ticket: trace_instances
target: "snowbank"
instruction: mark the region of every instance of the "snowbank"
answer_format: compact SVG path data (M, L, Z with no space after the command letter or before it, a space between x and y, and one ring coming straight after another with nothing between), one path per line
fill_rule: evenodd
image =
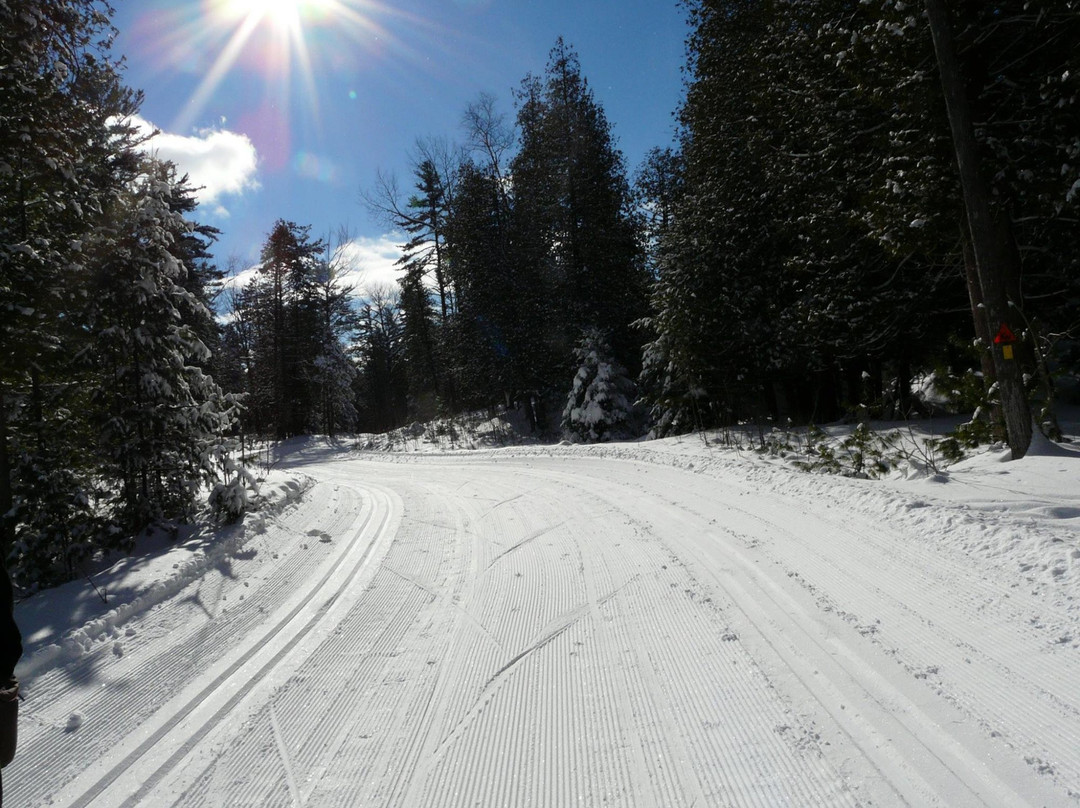
M24 653L16 674L26 679L52 666L62 664L93 649L95 644L107 640L116 642L117 653L122 653L121 628L132 619L172 596L230 556L242 550L248 540L263 530L266 519L300 498L312 482L306 477L270 471L260 486L257 511L246 514L239 523L224 528L206 523L190 527L175 541L164 535L156 535L142 541L133 554L90 576L34 595L16 604L16 618L23 635Z

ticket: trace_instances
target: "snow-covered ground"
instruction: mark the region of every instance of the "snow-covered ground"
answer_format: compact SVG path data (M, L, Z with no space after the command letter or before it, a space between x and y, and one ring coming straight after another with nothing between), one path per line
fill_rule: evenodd
M175 545L152 547L92 577L27 599L15 611L26 638L19 753L2 778L10 806L819 806L1080 806L1080 453L1042 442L1020 463L986 451L937 475L866 480L797 472L785 460L718 448L697 435L645 443L445 452L386 452L308 441L287 446L264 487L267 504L239 526L182 535Z

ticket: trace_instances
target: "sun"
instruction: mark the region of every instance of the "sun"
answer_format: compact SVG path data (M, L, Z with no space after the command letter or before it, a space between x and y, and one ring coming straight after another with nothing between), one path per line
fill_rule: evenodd
M196 47L209 58L200 69L202 79L170 128L184 130L194 126L229 74L237 71L262 77L268 94L276 95L272 106L283 110L294 96L309 106L308 118L318 120L319 83L333 70L341 70L343 48L350 53L372 47L372 43L408 51L382 20L406 21L410 30L419 27L423 22L395 8L389 0L199 0L193 6L198 10L191 20L172 34L185 53Z
M329 10L333 0L225 0L221 8L222 17L227 20L234 21L253 27L263 22L268 23L281 32L294 35L300 31L306 19L322 16Z

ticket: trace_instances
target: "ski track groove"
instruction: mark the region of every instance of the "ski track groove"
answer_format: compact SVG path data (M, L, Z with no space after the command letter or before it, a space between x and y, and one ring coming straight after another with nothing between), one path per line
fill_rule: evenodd
M389 664L395 649L414 618L415 610L425 597L409 584L387 574L372 581L372 590L380 592L373 604L362 598L346 617L339 629L340 646L324 646L301 667L288 688L274 696L283 716L283 738L291 740L306 752L297 759L297 768L303 774L312 771L312 755L322 746L318 741L340 725L343 715L377 715L370 693L352 685L370 681L385 683L390 679ZM279 787L280 773L271 767L256 765L266 757L259 739L267 737L266 726L269 707L265 707L259 716L232 739L226 749L198 779L220 784L210 794L226 794L225 802L199 802L184 794L175 802L176 806L225 805L261 805ZM336 698L323 702L321 710L313 692L324 692L328 683L319 677L341 679L341 673L326 669L326 658L340 659L341 645L364 648L359 665L345 677L345 686L337 689ZM364 771L375 766L376 760L365 760L365 746L375 751L373 745L360 744L357 755L348 747L349 731L335 739L329 771ZM301 795L307 805L320 804L317 790L305 795L301 788ZM396 703L396 698L380 690L383 708ZM370 610L384 614L386 621L375 623L369 620ZM379 727L376 722L364 728L376 731Z
M144 781L138 791L123 803L124 808L137 804L177 767L181 766L194 745L221 724L243 698L247 688L238 691L163 764ZM272 659L255 672L253 682L260 683L324 619L326 613L336 601L341 592L334 592L312 616L308 617ZM283 630L316 596L343 564L346 556L340 555L315 586L267 636L267 640ZM388 506L383 513L381 521L367 547L352 563L343 585L348 586L359 575L390 519L391 511ZM204 688L196 700L189 703L187 707L205 699L207 694L226 685L234 672L242 667L259 649L258 645L252 647L224 673ZM353 549L366 534L376 512L372 509L350 541L348 549ZM145 748L155 742L158 736L178 723L179 717L173 719L139 748ZM76 804L81 805L94 798L91 791ZM136 749L119 768L124 768L138 753ZM265 764L267 757L264 753L260 758L260 764ZM262 720L266 723L265 711L269 708L264 706Z
M67 761L84 757L88 746L103 753L128 734L130 725L148 717L175 693L178 686L231 649L236 639L256 630L256 626L266 620L282 599L281 593L297 578L303 577L323 560L325 553L300 550L294 545L264 584L244 599L244 608L231 609L181 637L167 651L124 670L124 680L134 683L129 687L94 689L92 697L74 703L68 694L79 694L76 686L80 679L66 680L63 668L37 678L32 684L30 704L51 703L51 713L40 717L44 725L36 732L24 732L20 739L19 766L34 772L34 778L9 777L8 798L13 804L34 805L34 797L24 791L24 787L48 794L63 787L79 773L78 767ZM302 515L326 510L327 485L310 502L290 510ZM78 732L68 733L56 729L74 709L88 717ZM110 643L95 651L103 671L109 670ZM365 506L364 514L335 507L343 516L335 518L335 526L344 518L363 519L370 509ZM298 534L296 528L275 528L290 537ZM173 600L185 600L183 590Z
M175 752L170 759L145 780L137 793L125 801L123 805L142 804L142 795L156 786L161 777L179 765L195 743L219 725L244 695L246 688L235 693L218 712ZM178 714L130 753L122 764L116 767L73 804L80 807L93 801L102 791L108 779L114 778L162 736L182 720L182 715ZM286 644L284 648L256 674L256 681L264 677L319 621L336 596L332 596ZM253 646L231 665L228 671L220 675L202 690L196 701L189 702L186 709L205 698L208 693L227 684L232 671L238 670L258 650L258 646ZM280 632L320 591L317 584L288 615L278 621L264 637L271 637ZM351 543L355 546L371 524L376 511L369 507L364 513L355 516L354 525L359 524ZM321 580L327 582L340 565L344 558L340 556ZM359 555L358 563L349 575L355 577L371 549ZM376 538L385 527L390 513L386 510L381 524L375 531Z
M982 768L977 761L944 730L926 731L932 724L922 723L918 729L912 725L908 713L921 713L922 706L895 689L873 669L858 671L849 663L840 667L864 690L869 703L879 708L882 717L870 736L880 735L886 722L896 727L890 734L906 736L905 744L910 754L923 756L932 766L922 763L912 770L910 762L893 759L885 764L907 772L903 786L909 790L908 798L913 805L940 804L938 794L949 793L948 804L998 805L1002 799L1012 802L1018 796L1006 785L987 777L988 772L980 777L974 773ZM755 601L760 604L771 600L782 613L791 608L780 602L758 582L750 579L758 593ZM821 644L821 640L805 633L807 641L799 645L805 649L817 645L820 650L819 660L824 661L831 652ZM890 709L886 702L899 698L907 706L905 710ZM784 637L784 630L762 630L762 636ZM744 611L751 623L760 625L759 619ZM870 751L869 746L849 735L865 751ZM804 684L814 693L814 688L809 679L803 678ZM931 781L916 773L920 769L929 774ZM965 795L962 801L955 790L962 787ZM767 640L782 654L775 641ZM802 624L794 623L794 627L802 631ZM886 697L880 696L883 689L890 694Z
M909 594L901 601L896 592L864 586L861 593L843 577L821 568L819 559L816 564L808 563L806 568L820 571L816 579L825 583L824 588L831 592L851 595L853 602L866 602L871 598L890 603L894 610L905 612L910 618L905 624L884 626L874 632L871 641L878 643L897 659L914 677L920 678L978 722L988 734L1005 722L1023 735L1019 738L1007 738L1020 751L1038 750L1044 757L1050 758L1049 748L1080 748L1080 736L1074 728L1080 726L1080 710L1076 704L1067 700L1065 681L1055 681L1053 691L1046 686L1047 675L1031 677L1002 662L1002 651L1022 669L1024 659L1038 659L1038 655L1022 653L1026 643L1007 636L988 646L976 647L927 616L943 607L925 584L917 579L906 582ZM1070 761L1064 759L1058 765L1070 782L1080 783L1080 760ZM978 709L974 693L980 691L1001 694L992 710ZM966 672L966 659L982 657L986 662ZM1072 723L1059 721L1062 710L1072 715ZM911 603L919 604L919 609L912 608Z
M289 750L285 742L280 723L272 701L267 707L274 738L284 771L291 802L297 808L303 808L303 801L300 795L295 773Z
M346 688L346 693L363 693L366 682L381 679L384 687L402 681L403 675L393 671L399 643L406 632L417 624L422 610L440 598L436 586L425 583L423 579L439 578L440 562L424 549L408 548L397 539L387 554L382 571L378 572L367 594L379 604L400 603L409 591L414 596L410 604L399 609L397 617L391 624L393 631L385 632L369 657L381 656L383 663L376 671L363 667L354 668L353 686ZM304 769L320 776L310 778L316 787L306 800L308 804L323 804L323 800L340 798L340 805L352 804L353 797L341 789L324 797L317 786L329 771L398 770L397 780L408 775L411 756L407 748L417 742L417 734L403 742L406 751L397 750L375 758L367 752L374 749L374 744L351 744L347 733L332 731L332 725L340 721L343 705L335 703L325 714L319 727L309 733L309 737L334 737L328 755L326 746L300 739L299 748L318 748L320 755L302 761ZM309 669L297 674L297 679L331 679L340 676L343 646L353 645L356 639L349 631L341 631L337 641L327 644L325 655L312 656ZM409 703L392 697L380 699L384 713L390 716L400 712L405 714L404 724L418 727L426 725L423 717L430 705L430 697ZM353 622L360 631L371 625L383 625L382 621L372 621L371 604L364 599L354 608L346 622L351 630ZM360 698L348 707L362 715L374 714L368 693L366 706ZM439 547L446 537L436 538L421 535L420 545ZM292 699L305 712L309 712L312 699ZM402 574L396 567L416 569L416 575ZM438 524L421 519L417 522L438 529ZM377 721L371 728L372 735L377 735L381 729ZM387 789L391 796L395 788L392 784ZM243 748L248 738L238 741ZM451 537L462 531L449 531ZM262 788L273 788L268 781ZM319 758L331 758L320 764ZM252 787L247 785L249 799Z
M370 468L402 501L395 534L361 586L358 567L247 687L265 684L235 727L225 723L244 694L227 701L124 805L409 807L614 805L647 808L725 806L1000 805L1021 801L1014 786L991 770L996 760L1028 772L1047 764L1055 787L1080 791L1080 759L1050 760L1048 749L1080 748L1080 713L1074 683L1045 664L1046 643L1018 617L1036 608L1055 628L1071 616L1017 590L1004 597L960 560L938 552L928 564L920 535L886 527L868 532L866 516L850 527L823 504L799 512L783 495L763 494L731 475L719 479L664 467L650 476L613 473L613 465L555 460L489 465L442 460L476 472L465 481L419 462L325 465L326 477L299 505L268 521L265 540L289 549L254 589L240 589L225 573L192 587L209 617L178 633L173 648L140 662L134 652L112 661L107 642L83 665L37 678L31 693L56 696L33 719L19 752L44 770L42 794L52 794L79 774L59 775L47 764L86 758L85 742L101 752L172 697L175 684L226 655L235 643L261 635L290 588L307 585L341 541L322 545L315 534L338 536L358 524L357 539L388 506L362 479ZM119 672L134 683L81 697L90 676ZM310 634L312 639L283 682L274 677L275 664ZM67 735L54 728L76 706L88 713L84 729ZM934 615L956 612L972 637L944 628ZM927 721L955 713L977 723L964 729ZM1010 727L1010 736L986 741L998 722ZM864 780L849 785L846 773L856 760ZM76 805L91 806L109 774ZM830 535L830 556L807 537ZM19 800L15 777L8 797L33 808L46 803ZM728 485L724 498L700 512L721 485ZM342 604L333 623L322 621L333 601ZM195 751L212 731L213 754ZM949 590L944 583L971 580L966 591ZM996 749L993 761L974 757L981 749ZM343 550L336 565L353 563ZM983 745L965 745L977 733Z
M640 577L643 551L657 562L663 558L653 538L635 539L635 527L622 526L585 545L625 542L638 550L634 556L609 551L601 560L568 530L547 530L544 541L518 544L499 577L484 577L486 602L476 619L515 654L492 670L465 714L450 728L434 752L436 760L425 779L433 786L423 793L447 796L424 804L560 805L632 792L650 805L686 805L686 788L699 805L713 804L695 781L680 783L669 775L690 763L699 778L713 767L714 756L693 762L688 747L702 738L690 730L684 738L678 726L701 722L697 699L710 676L708 671L692 678L676 672L669 690L660 685L660 662L635 655L632 669L645 675L632 697L642 704L638 714L652 713L658 763L650 793L638 794L626 766L604 764L624 743L617 719L599 720L586 712L591 700L577 697L576 689L590 687L610 700L613 688L624 688L631 676L618 683L601 664L580 672L573 649L592 647L605 609L619 615L619 591ZM698 603L690 602L678 621L696 628L669 634L668 656L687 643L707 646L706 638L721 633ZM752 759L742 764L739 775L749 782L727 789L727 796L758 793L764 776ZM753 715L769 704L780 715L774 696L757 678L749 686L760 694L746 709ZM656 585L654 597L640 604L642 623L671 597L671 592ZM828 788L798 790L788 785L795 804L826 804L821 798ZM585 757L580 727L588 727L603 753ZM535 511L507 520L528 536L528 520L544 521L542 513ZM646 743L635 726L628 729L641 761L646 758ZM737 737L720 752L738 760L746 740ZM694 688L690 705L679 705L672 694L688 686ZM627 567L616 580L604 561L611 556ZM782 739L767 734L768 752L786 748ZM520 594L512 583L526 576L531 584ZM627 648L633 648L633 630L625 627ZM677 706L685 713L673 721L668 715ZM537 693L532 682L547 682L546 691ZM798 783L799 773L786 772L787 780ZM548 505L558 514L559 496Z
M998 738L1043 775L1054 776L1067 791L1080 791L1080 759L1075 755L1063 762L1048 749L1080 748L1080 730L1074 683L1053 673L1055 667L1043 665L1047 642L1033 643L1030 633L1019 629L1022 614L1048 612L1046 603L1028 606L1025 591L1001 594L987 578L971 574L971 558L953 559L939 552L933 555L935 564L927 564L919 543L884 525L872 534L847 528L836 512L823 505L814 513L800 515L823 525L844 542L842 551L832 544L833 559L843 559L845 566L836 566L801 535L781 526L774 515L783 510L783 500L749 510L730 497L724 507L740 520L754 522L753 536L774 536L760 547L729 526L707 528L706 532L723 533L760 553L798 579L800 584L818 600L818 607L853 626L871 642L884 650L915 679L923 680L929 693L945 700L977 722L986 737ZM982 639L978 646L942 628L929 614L958 613L972 627L968 635ZM886 563L909 573L902 578L889 579L888 589L862 583ZM681 498L671 503L705 522L711 521L695 512L693 494L677 490ZM869 625L866 618L886 606L896 620L886 620L884 625ZM995 731L1002 723L1022 732L1021 738L1004 736ZM983 607L1005 612L1006 620L981 617ZM1064 613L1052 615L1055 622L1067 625L1076 620ZM967 659L977 658L985 664L968 666ZM718 482L705 477L696 487ZM954 584L959 579L966 583L958 592ZM770 548L783 545L782 557ZM821 535L821 531L807 530L808 535ZM1063 711L1071 721L1061 721ZM953 597L943 602L946 591Z

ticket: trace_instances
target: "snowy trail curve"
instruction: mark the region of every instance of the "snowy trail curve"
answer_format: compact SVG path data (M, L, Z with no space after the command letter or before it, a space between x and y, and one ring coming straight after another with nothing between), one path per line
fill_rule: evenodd
M1032 612L1054 627L1076 624L1076 607L1016 590L1003 594L986 569L935 546L909 522L871 517L750 480L735 470L706 475L667 466L552 452L552 456L491 455L411 458L305 458L301 470L319 483L260 538L258 554L239 552L225 575L210 576L142 617L122 657L100 652L32 683L35 723L23 739L9 794L20 805L111 806L595 806L1080 806L1080 701L1076 646L1050 643L1030 622ZM65 733L61 724L75 710L87 716L82 728Z

